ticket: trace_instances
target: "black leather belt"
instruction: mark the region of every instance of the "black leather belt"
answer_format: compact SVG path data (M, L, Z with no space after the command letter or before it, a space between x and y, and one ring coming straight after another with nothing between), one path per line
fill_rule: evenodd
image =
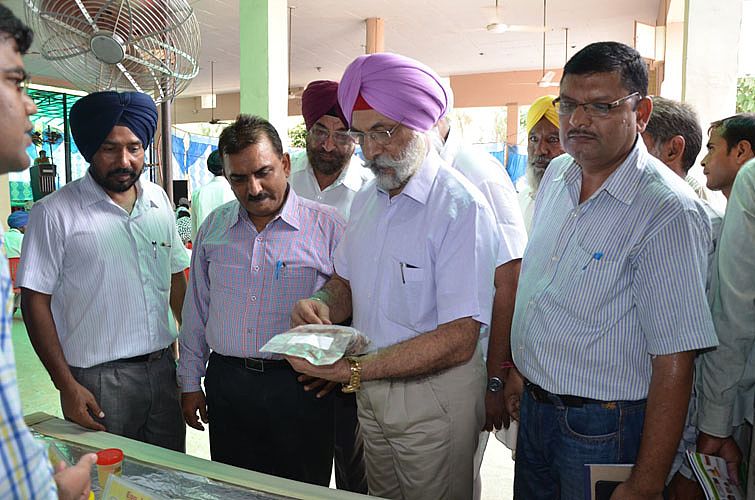
M531 382L527 381L525 385L529 393L536 402L555 405L560 402L563 406L572 407L581 407L587 404L605 404L610 402L569 395L559 395L551 393L539 386Z
M147 362L156 360L161 359L162 355L170 348L164 348L154 352L138 356L127 358L122 358L114 361L116 362L125 363L136 363Z
M216 357L224 362L249 370L259 372L264 372L268 370L286 368L290 368L290 364L286 360L278 359L250 358L245 358L222 355L213 351L210 357Z

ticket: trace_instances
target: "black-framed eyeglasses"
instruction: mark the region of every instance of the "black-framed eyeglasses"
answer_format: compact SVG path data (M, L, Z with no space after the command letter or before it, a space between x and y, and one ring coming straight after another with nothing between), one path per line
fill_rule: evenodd
M28 93L29 85L31 80L31 76L25 69L21 68L12 68L10 69L0 69L0 73L9 78L15 81L17 88L24 93Z
M392 136L401 124L399 121L396 125L389 130L379 130L364 132L350 130L349 134L353 139L356 142L363 148L367 139L371 142L380 146L385 146L390 143Z
M556 109L557 113L562 116L569 116L573 114L580 105L587 115L593 117L606 117L611 111L630 99L641 96L639 92L633 93L609 103L594 102L584 103L578 103L574 101L564 100L560 97L553 100L552 104Z
M318 145L325 143L331 136L336 146L344 146L353 145L355 141L349 132L340 130L332 132L326 128L315 124L308 132L309 137L311 137L314 143Z

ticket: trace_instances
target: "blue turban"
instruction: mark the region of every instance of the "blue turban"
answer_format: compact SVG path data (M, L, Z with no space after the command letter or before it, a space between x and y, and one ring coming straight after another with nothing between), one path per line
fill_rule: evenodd
M93 93L83 97L74 104L70 111L70 125L72 136L80 152L87 162L91 163L93 157L105 139L116 125L126 126L139 138L144 148L148 147L155 133L158 118L156 106L151 97L146 94L137 92L124 92L106 91Z
M9 227L19 229L24 227L28 224L29 218L29 212L22 210L18 210L11 213L8 218L7 221Z

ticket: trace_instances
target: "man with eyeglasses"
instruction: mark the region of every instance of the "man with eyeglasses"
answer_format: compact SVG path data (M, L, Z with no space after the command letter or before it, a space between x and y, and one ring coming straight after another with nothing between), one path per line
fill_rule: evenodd
M358 157L354 155L355 143L349 134L346 122L337 101L338 81L319 80L309 83L302 95L302 112L307 130L306 151L292 157L291 174L289 182L299 196L335 207L347 221L349 217L351 205L356 194L364 184L374 177Z
M460 173L442 162L430 144L428 133L445 114L449 97L439 76L424 64L397 54L381 53L361 56L347 67L338 89L338 99L355 139L361 144L367 164L377 178L357 195L345 234L335 253L335 274L312 298L298 302L291 317L294 324L339 322L353 314L353 325L372 339L370 354L342 359L330 366L317 367L300 358L289 358L296 371L344 384L343 390L357 393L358 415L364 437L369 493L385 498L438 499L470 499L473 492L473 459L479 434L485 420L484 397L487 375L477 342L481 326L490 324L493 293L493 278L499 242L494 217L483 195Z
M647 96L648 72L638 51L617 42L598 42L583 48L565 64L557 105L561 143L567 153L553 161L543 177L534 212L533 227L523 260L512 328L512 352L516 369L510 370L505 391L520 395L518 412L520 419L514 489L516 499L585 498L584 464L633 464L630 478L616 487L612 499L660 499L682 431L690 395L695 351L717 345L705 291L707 256L712 245L710 222L699 200L680 178L647 151L641 136L652 110L652 102Z
M310 83L302 93L302 112L307 130L306 150L302 153L292 156L289 183L299 196L334 207L348 221L352 203L357 193L365 183L374 177L358 157L354 155L355 142L348 132L347 124L337 100L338 82L319 79ZM334 455L335 476L337 488L359 493L367 493L366 475L363 454L363 444L356 413L356 400L354 394L346 394L339 391L334 395L335 415L335 432ZM303 374L301 380L307 384L307 390L321 390L317 384L311 384Z
M75 499L88 497L91 485L91 471L96 459L95 454L85 454L75 466L53 470L47 457L45 446L34 438L24 422L17 382L11 328L13 322L11 303L12 286L7 259L0 253L0 304L4 304L0 312L0 392L0 469L0 498L35 499ZM24 69L23 56L32 44L33 32L5 6L0 4L0 102L3 112L0 116L0 174L5 175L9 172L20 172L29 167L30 161L25 149L31 145L30 133L32 129L29 117L37 113L37 107L25 92L24 82L28 76ZM5 235L0 228L0 239L6 247Z

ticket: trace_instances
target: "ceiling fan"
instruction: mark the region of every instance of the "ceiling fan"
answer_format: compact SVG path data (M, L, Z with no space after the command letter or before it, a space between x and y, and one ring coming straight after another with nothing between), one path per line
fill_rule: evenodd
M482 9L491 15L484 29L491 33L521 32L536 33L549 31L552 30L544 24L543 26L531 25L518 25L508 24L503 21L504 17L503 16L502 8L499 4L499 0L495 0L495 5L492 7L483 7Z
M214 91L214 65L215 61L213 60L211 63L211 115L211 119L207 122L212 125L223 124L227 124L230 122L225 121L215 118L214 111L216 107L217 101L217 97Z
M292 15L295 8L294 6L289 6L288 9L288 76L288 99L294 99L301 98L304 88L300 86L294 87L291 86L292 69Z
M546 71L546 30L543 30L542 41L542 76L537 82L527 83L519 83L525 85L530 85L534 84L541 88L556 87L560 86L560 82L554 82L553 80L556 75L556 72L550 70ZM547 10L547 0L543 0L543 29L547 26L547 20L546 16ZM568 28L563 28L565 35L565 49L568 55Z

